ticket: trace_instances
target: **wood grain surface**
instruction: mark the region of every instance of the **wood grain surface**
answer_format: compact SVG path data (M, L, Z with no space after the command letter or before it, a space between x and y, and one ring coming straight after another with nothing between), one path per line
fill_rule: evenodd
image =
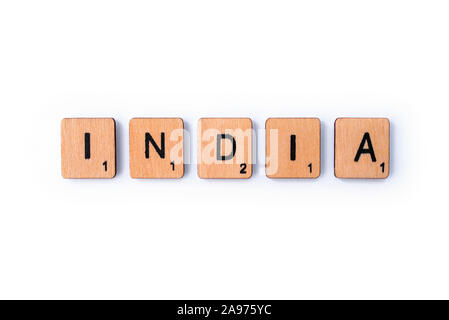
M198 123L198 177L203 178L239 179L246 178L250 178L252 174L252 121L248 118L201 118Z
M62 176L65 178L113 178L116 173L116 153L115 130L115 121L111 118L67 118L62 120L61 125L61 164Z
M335 172L335 176L339 178L372 178L377 179L386 178L389 176L390 160L390 123L388 119L384 118L338 118L335 123L335 161L334 166Z
M183 131L184 127L183 120L179 118L134 118L129 123L129 140L130 162L130 174L132 178L181 178L184 174L183 145ZM155 146L148 140L150 136Z
M321 127L319 118L269 118L266 122L266 175L270 178L315 178L319 177L321 164L320 159L320 151Z

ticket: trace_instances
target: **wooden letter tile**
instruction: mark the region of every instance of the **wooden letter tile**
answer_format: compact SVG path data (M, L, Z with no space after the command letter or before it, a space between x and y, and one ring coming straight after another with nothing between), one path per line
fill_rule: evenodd
M217 178L228 179L249 178L252 174L252 121L248 118L201 118L198 124L198 174L200 178Z
M183 147L183 120L179 118L133 118L129 124L129 139L130 161L130 174L132 178L181 178L184 174Z
M62 120L61 125L61 160L62 176L65 178L113 178L116 173L116 156L115 133L115 121L111 118L67 118Z
M319 118L269 118L266 122L266 175L270 178L317 178L320 174L320 133L321 127Z
M384 118L338 118L335 123L335 176L339 178L387 178L389 174L390 156L390 124L388 119Z

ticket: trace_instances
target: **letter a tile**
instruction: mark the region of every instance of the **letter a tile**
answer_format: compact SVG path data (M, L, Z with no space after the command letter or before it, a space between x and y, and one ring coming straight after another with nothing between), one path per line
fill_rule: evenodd
M320 120L317 118L271 118L266 121L266 175L270 178L317 178L320 174Z
M198 176L201 178L214 178L229 179L250 178L252 174L252 121L248 118L201 118L198 124Z
M65 178L113 178L116 173L116 156L115 133L115 121L111 118L67 118L62 120L61 125L61 162L62 176Z
M388 119L384 118L338 118L335 123L335 176L339 178L373 178L378 179L383 178L387 178L389 174L390 158L390 124Z
M133 118L129 124L129 139L130 161L130 174L132 178L181 178L184 174L183 147L183 120L179 118Z

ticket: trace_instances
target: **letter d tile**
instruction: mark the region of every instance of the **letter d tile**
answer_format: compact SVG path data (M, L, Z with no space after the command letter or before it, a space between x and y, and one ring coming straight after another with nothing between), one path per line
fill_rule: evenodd
M198 174L199 178L234 179L250 178L252 174L252 121L248 118L201 118L198 124Z

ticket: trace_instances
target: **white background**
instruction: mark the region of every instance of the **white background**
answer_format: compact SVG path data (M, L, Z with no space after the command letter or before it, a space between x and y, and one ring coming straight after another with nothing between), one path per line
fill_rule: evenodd
M422 298L449 298L449 222L447 199L449 76L448 1L140 1L58 1L1 1L0 6L0 171L0 298ZM201 117L238 116L252 118L255 129L263 129L266 118L274 116L316 116L322 120L322 176L314 181L266 179L263 168L264 135L259 135L259 162L251 179L244 181L210 181L198 179L195 166L187 166L185 177L177 181L132 180L128 173L128 122L131 117L180 116L191 133L195 161L197 120ZM342 181L333 176L333 121L339 116L378 116L391 118L391 177L384 181ZM117 120L118 174L114 180L63 180L60 171L60 122L63 117L88 117L92 116L113 117Z

